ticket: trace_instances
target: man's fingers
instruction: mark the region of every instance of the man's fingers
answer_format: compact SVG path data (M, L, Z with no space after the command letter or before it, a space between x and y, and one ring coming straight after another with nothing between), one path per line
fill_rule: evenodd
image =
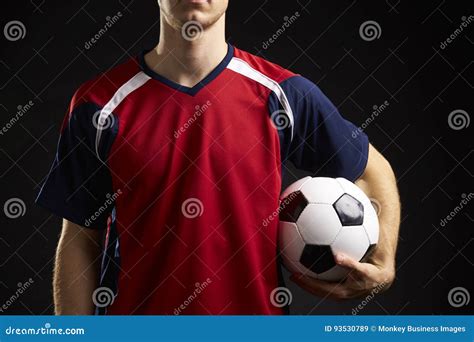
M356 271L360 273L365 274L367 270L366 271L365 265L350 257L341 253L339 253L335 256L335 260L337 264L338 265L345 268Z
M309 277L300 274L292 275L290 279L298 285L307 291L319 297L328 297L336 299L343 299L347 298L348 293L342 284L338 283L333 283L320 280Z

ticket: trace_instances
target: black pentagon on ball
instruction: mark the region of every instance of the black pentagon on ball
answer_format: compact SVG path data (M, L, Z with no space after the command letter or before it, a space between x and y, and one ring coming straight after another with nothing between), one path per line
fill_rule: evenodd
M292 222L296 222L304 209L307 205L308 201L300 191L296 191L291 193L282 200L280 204L279 213L279 218L281 221Z
M371 244L368 248L363 257L361 258L360 262L366 262L367 260L370 256L374 250L376 246L376 244Z
M363 224L364 214L364 209L362 203L350 195L348 194L343 194L333 205L333 206L343 226L357 226Z
M327 271L336 265L333 254L331 250L330 246L322 245L315 245L307 244L304 248L302 254L300 258L300 263L313 272L317 274L320 274Z

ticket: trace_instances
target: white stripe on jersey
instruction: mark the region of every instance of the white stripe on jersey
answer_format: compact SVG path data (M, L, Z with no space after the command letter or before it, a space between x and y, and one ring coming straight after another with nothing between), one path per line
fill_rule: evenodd
M99 145L102 132L103 129L107 128L107 121L109 117L119 104L131 93L142 86L151 78L143 72L141 71L136 74L119 88L112 97L101 110L98 119L97 125L97 130L95 144L96 153L98 158L100 159L99 150Z
M291 141L293 138L294 122L294 118L293 113L288 100L284 92L279 83L271 79L267 76L255 69L243 60L235 57L234 56L229 63L227 67L228 68L259 83L266 87L272 91L276 94L281 105L289 120L291 128Z

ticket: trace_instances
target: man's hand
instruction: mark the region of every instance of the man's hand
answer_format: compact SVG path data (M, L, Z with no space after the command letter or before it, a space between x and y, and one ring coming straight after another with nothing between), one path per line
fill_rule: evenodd
M339 283L331 282L320 280L301 274L293 274L290 279L309 292L317 296L325 298L326 297L339 300L363 297L374 292L379 293L384 291L389 288L393 281L395 276L394 265L383 265L374 260L371 260L372 263L362 263L342 254L338 254L335 258L337 265L348 269L349 273L346 279Z

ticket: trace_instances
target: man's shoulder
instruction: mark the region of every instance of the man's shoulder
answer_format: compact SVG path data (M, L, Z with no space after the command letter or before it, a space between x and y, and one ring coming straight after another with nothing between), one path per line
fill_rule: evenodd
M71 103L71 110L78 105L85 102L90 102L100 107L102 107L112 98L119 88L136 75L141 70L137 61L135 58L131 58L126 61L111 68L82 83L74 94Z
M251 68L255 71L263 75L270 80L277 82L287 97L295 98L299 101L303 98L308 100L313 99L319 99L323 94L317 85L312 81L279 65L264 58L260 57L239 49L237 49L233 57L248 65L246 68Z
M252 69L256 71L270 79L278 83L280 83L290 78L299 75L275 63L270 61L265 58L261 57L240 49L235 48L234 59L241 61L248 65Z

